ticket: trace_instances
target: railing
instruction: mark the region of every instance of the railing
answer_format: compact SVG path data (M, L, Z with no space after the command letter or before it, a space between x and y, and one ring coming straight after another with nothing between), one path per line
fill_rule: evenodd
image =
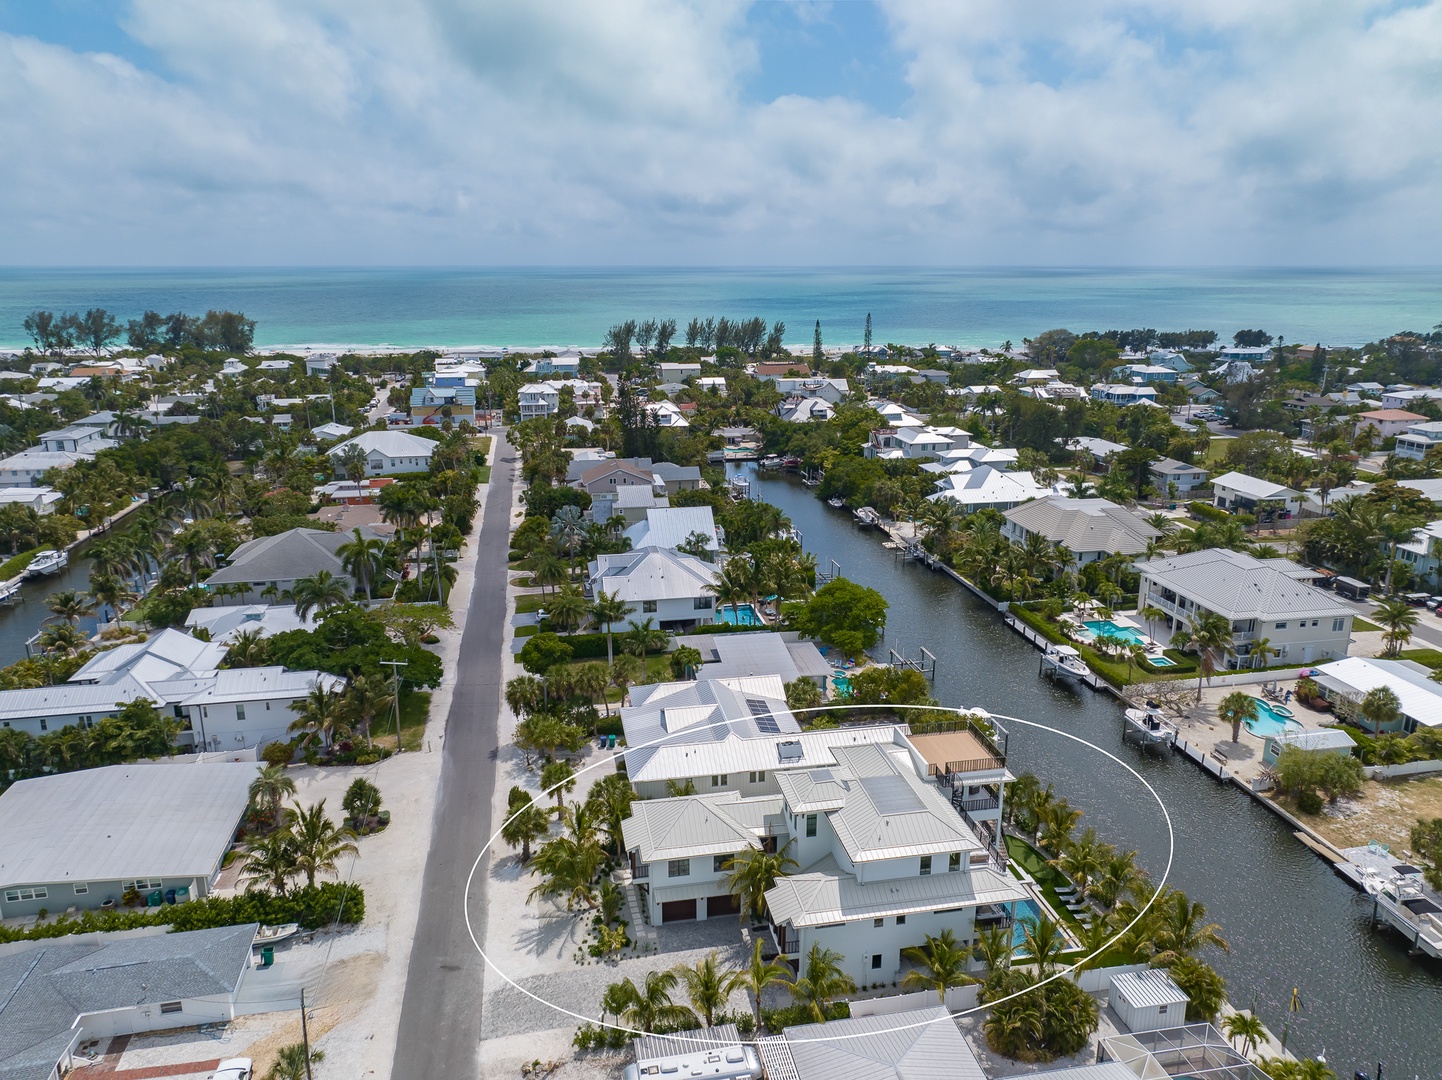
M969 813L989 811L998 809L1001 801L996 797L979 798L964 799L960 800L960 808Z
M941 765L932 764L928 767L930 776L943 777L954 775L998 770L1003 768L1005 764L1004 759L998 756L989 755L985 757L955 761L949 761Z

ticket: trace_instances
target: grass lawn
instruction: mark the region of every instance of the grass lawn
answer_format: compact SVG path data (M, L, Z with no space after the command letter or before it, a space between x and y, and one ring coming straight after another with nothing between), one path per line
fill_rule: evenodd
M488 484L491 480L491 468L490 464L478 467L479 483L484 484Z
M655 683L669 681L673 678L670 669L669 654L648 654L645 663L645 674L642 683ZM604 666L606 662L605 656L592 659L575 659L569 662L569 666L575 667L591 663L599 663ZM622 699L622 692L617 688L613 687L608 690L607 700L614 705ZM615 644L615 655L619 656L624 654L619 641ZM520 636L519 629L516 636Z
M424 729L429 713L431 694L426 691L413 691L403 687L401 692L400 709L400 734L402 750L413 751L421 748ZM396 742L393 713L383 718L377 717L373 727L376 745L394 748Z
M517 638L523 638L531 636L538 632L540 628L535 623L515 628L513 636Z
M1407 649L1400 652L1400 658L1410 660L1433 669L1442 668L1442 650L1426 648L1418 648L1416 649Z
M1039 851L1019 837L1008 834L1006 838L1008 856L1031 875L1040 887L1044 895L1059 917L1079 929L1079 922L1056 892L1058 887L1066 887L1071 883L1065 876L1048 864Z
M546 597L540 593L517 596L516 601L515 612L519 614L534 613L545 607Z
M1360 632L1380 632L1383 628L1360 617L1354 617L1353 626L1353 630Z

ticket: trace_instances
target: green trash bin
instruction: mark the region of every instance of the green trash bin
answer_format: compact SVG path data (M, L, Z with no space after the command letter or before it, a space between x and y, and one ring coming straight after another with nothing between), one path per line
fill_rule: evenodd
M261 968L267 968L273 964L274 950L274 946L268 944L262 946L260 952L262 961Z

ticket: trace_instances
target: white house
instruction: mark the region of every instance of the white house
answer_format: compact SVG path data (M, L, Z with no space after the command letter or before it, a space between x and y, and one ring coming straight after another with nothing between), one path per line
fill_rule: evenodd
M777 414L784 420L790 423L808 423L814 421L827 421L835 415L835 409L833 405L821 397L792 397L784 400L777 408Z
M668 400L659 402L646 402L643 407L652 417L657 427L664 429L673 429L688 428L690 424L683 412L676 404Z
M1362 391L1373 397L1380 392L1380 404L1385 409L1405 409L1411 404L1417 401L1427 399L1442 401L1442 388L1413 388L1409 387L1389 388L1384 392L1375 384L1357 384L1361 386L1365 385L1367 389Z
M833 405L840 403L851 393L848 381L843 378L773 376L769 379L784 397L818 398Z
M658 365L658 371L661 379L666 382L684 382L686 378L700 377L702 368L700 362L663 362Z
M873 430L864 448L864 455L868 458L890 460L916 460L937 458L948 451L968 449L971 445L970 433L960 428L924 426L899 428L885 427Z
M990 465L982 465L966 472L948 474L936 482L937 493L927 497L929 501L952 499L968 514L987 507L992 507L1004 511L1032 499L1043 497L1052 493L1051 489L1038 484L1029 471L1004 472Z
M1386 660L1363 657L1348 657L1341 660L1320 666L1313 677L1326 697L1334 702L1341 697L1359 699L1372 689L1385 686L1392 690L1400 703L1401 720L1383 730L1398 730L1410 733L1421 727L1435 728L1442 727L1442 686L1430 679L1431 670L1411 660Z
M1098 383L1091 387L1091 397L1096 400L1124 407L1139 404L1156 405L1157 392L1153 387L1130 384L1118 384Z
M1409 424L1405 431L1397 435L1394 452L1398 457L1421 461L1429 448L1442 443L1442 421L1426 421Z
M1146 364L1132 364L1118 368L1119 372L1124 374L1131 379L1144 384L1157 383L1165 383L1169 384L1177 382L1179 373L1177 369L1169 366Z
M1206 484L1208 475L1207 470L1199 466L1182 462L1172 458L1163 458L1150 465L1150 473L1153 486L1161 493L1166 494L1171 484L1175 484L1179 494L1184 494Z
M1137 555L1145 552L1149 543L1161 534L1140 516L1107 499L1047 496L1004 511L1005 521L1001 529L1002 536L1018 546L1025 546L1032 536L1039 535L1051 543L1064 546L1073 554L1073 566L1079 566L1117 554Z
M521 387L518 393L518 400L520 419L524 420L555 414L559 409L562 391L569 390L577 409L583 411L588 407L600 411L604 405L600 384L578 379L544 381L527 384Z
M48 452L68 452L92 456L101 450L120 445L107 437L105 427L77 424L60 429L46 432L40 436L39 449Z
M1100 470L1109 468L1112 457L1129 449L1126 445L1102 438L1090 436L1077 436L1068 441L1067 447L1091 457L1094 467Z
M618 596L637 610L637 619L653 618L661 629L687 629L714 621L715 595L711 588L715 581L715 567L701 559L666 548L652 547L639 551L599 555L589 566L590 588Z
M1252 513L1262 502L1273 504L1284 517L1299 514L1303 497L1302 493L1288 487L1236 471L1229 471L1213 479L1214 504L1219 508Z
M40 515L53 513L56 505L64 498L62 494L47 486L38 487L0 487L0 506L11 504L19 504L33 510Z
M626 529L623 536L631 541L631 551L639 551L651 548L677 549L693 537L699 535L707 553L704 557L710 562L720 550L720 531L715 523L712 507L703 505L692 507L673 507L665 506L648 509L637 523Z
M33 450L26 450L0 459L0 481L8 486L41 485L45 474L52 469L67 469L82 460L87 460L86 455L63 452L48 452Z
M1286 559L1263 559L1225 549L1210 549L1134 564L1140 575L1140 607L1154 607L1165 613L1164 624L1172 632L1190 625L1202 610L1218 613L1232 622L1235 656L1225 658L1227 667L1253 667L1251 653L1258 640L1267 640L1271 654L1266 663L1308 664L1347 656L1354 611L1334 596L1307 583L1316 573Z
M367 476L428 472L436 444L434 440L402 431L390 430L386 431L367 431L332 448L327 452L339 473L344 471L340 463L348 447L358 447L366 454L366 472Z
M1048 383L1060 379L1060 373L1055 369L1025 369L1015 374L1010 381L1016 386L1022 386Z
M544 356L530 363L525 370L527 374L551 378L575 378L579 375L580 355L568 356Z
M1413 425L1427 421L1427 417L1401 409L1380 409L1358 413L1356 420L1356 433L1360 434L1363 429L1370 426L1375 429L1379 437L1383 439L1395 437L1405 432Z

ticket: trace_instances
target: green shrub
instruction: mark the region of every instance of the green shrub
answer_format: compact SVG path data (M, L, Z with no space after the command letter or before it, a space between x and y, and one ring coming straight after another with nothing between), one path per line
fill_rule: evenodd
M294 757L294 748L290 743L283 741L273 741L265 746L261 753L262 760L268 765L288 765Z
M1321 813L1323 806L1323 798L1316 792L1309 789L1300 793L1297 798L1297 806L1301 812L1312 815Z

